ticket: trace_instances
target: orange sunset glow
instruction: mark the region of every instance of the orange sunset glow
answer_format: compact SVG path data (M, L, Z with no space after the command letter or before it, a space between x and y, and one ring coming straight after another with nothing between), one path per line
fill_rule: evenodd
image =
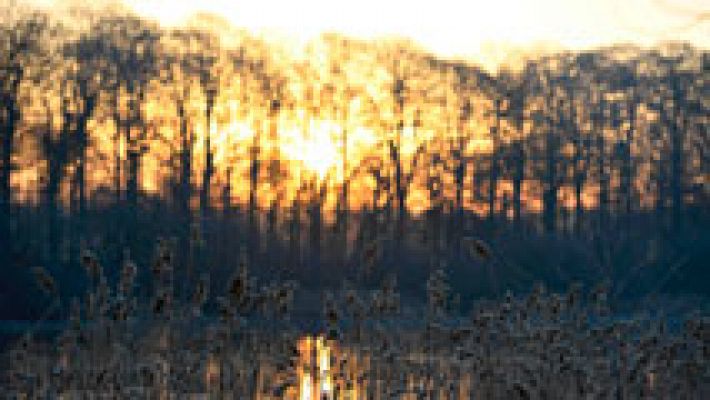
M414 24L429 8L415 4L403 9L400 32L415 39L360 39L368 28L366 15L379 8L372 3L357 7L351 24L337 18L325 18L333 7L313 1L297 6L298 23L269 13L260 14L267 5L219 2L203 6L190 3L130 2L125 5L167 26L167 32L139 46L149 46L153 62L143 74L138 103L124 85L97 94L95 107L86 124L90 157L86 163L88 193L97 193L111 182L127 185L127 166L108 162L139 150L141 167L135 180L144 193L166 193L180 152L191 154L191 184L208 187L210 207L245 203L252 195L262 208L277 203L285 206L303 194L303 185L350 186L347 208L359 208L380 200L369 194L378 184L374 171L391 180L397 172L408 177L407 207L416 213L429 208L431 199L425 192L430 175L424 168L411 169L432 153L451 154L450 143L463 143L456 156L465 158L465 175L473 176L483 169L490 153L514 140L525 140L534 128L494 114L510 112L510 104L499 106L476 76L474 64L461 61L434 60L426 51L430 49L436 54L472 54L473 45L484 49L491 40L471 30L471 43L454 51L445 47L453 38L468 34L466 25L455 32L444 29L429 37L427 29L415 30ZM51 78L40 85L23 84L19 90L28 101L22 117L27 130L46 129L61 131L63 106L78 110L83 106L66 96L77 89L74 83ZM596 38L580 32L570 37L543 29L544 23L535 22L534 29L511 31L510 41L523 44L523 37L530 36L532 41L556 41L562 47L583 48L625 38L648 45L641 35L611 30ZM17 199L36 199L33 192L48 166L30 161L38 144L29 136L17 153L19 167L11 178ZM617 9L602 1L592 14L581 13L581 2L563 6L547 0L543 7L557 7L557 13L575 14L582 30L596 18ZM540 211L539 184L526 180L521 191L525 209ZM61 64L47 73L56 77L73 75L92 60ZM522 2L508 5L513 13L504 17L513 25L528 23L521 13L533 3ZM702 45L707 23L681 30L681 36ZM463 207L483 213L486 204L465 187ZM595 205L595 184L587 184L580 195L585 209ZM495 190L498 198L512 196L512 182L503 178ZM331 189L322 200L324 209L334 209L340 200ZM561 186L560 203L572 208L576 200L564 193L572 188ZM382 162L391 159L391 145L397 152L397 169L385 168ZM639 122L654 120L654 113L640 108L636 113ZM61 9L72 3L39 2L40 6ZM483 12L498 15L504 5L496 2ZM681 19L682 11L665 16L669 26ZM495 60L478 51L478 59L491 67ZM446 18L443 14L434 14L424 28ZM318 33L328 29L340 30L354 36ZM256 187L246 179L256 166ZM81 35L83 31L68 29L66 36ZM386 16L393 11L389 5L379 10ZM66 176L72 175L75 166L68 162ZM576 113L581 123L592 114ZM97 74L97 85L111 83ZM132 118L146 122L141 127L130 123ZM456 194L444 189L445 199ZM61 197L68 202L68 186ZM300 39L295 45L287 37ZM454 164L443 165L449 172Z

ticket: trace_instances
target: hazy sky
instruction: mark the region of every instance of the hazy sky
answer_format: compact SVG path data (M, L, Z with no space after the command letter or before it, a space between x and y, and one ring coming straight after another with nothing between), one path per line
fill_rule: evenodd
M323 31L336 31L359 37L375 37L393 34L411 38L425 47L442 55L472 56L506 51L512 48L521 49L543 45L578 49L623 42L649 45L666 40L686 40L706 49L710 43L710 0L420 0L122 0L143 15L157 18L167 24L178 23L195 12L206 11L219 14L236 25L255 31L267 29L280 31L300 39L307 39ZM28 1L53 2L64 0L24 0Z

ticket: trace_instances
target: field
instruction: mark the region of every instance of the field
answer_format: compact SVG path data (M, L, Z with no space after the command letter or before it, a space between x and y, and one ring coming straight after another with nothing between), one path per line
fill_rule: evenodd
M53 340L36 339L30 330L5 354L4 365L8 367L0 393L6 398L116 398L393 399L475 399L706 398L710 394L708 352L710 319L697 314L678 319L649 310L624 316L613 313L607 301L608 287L601 285L585 291L578 285L563 293L548 293L542 284L523 297L508 293L499 301L478 302L464 315L453 302L445 271L434 270L427 281L427 307L413 308L401 303L395 277L390 276L375 290L365 291L346 285L340 290L321 293L322 314L310 331L294 315L294 302L299 296L298 285L292 281L259 284L249 273L245 258L236 274L229 280L226 293L212 294L208 279L195 279L187 299L174 296L172 273L173 252L165 242L160 242L152 265L154 297L144 300L135 296L136 263L125 262L118 285L109 287L100 263L91 253L84 254L83 265L94 284L82 299L72 301L68 323ZM55 282L42 270L35 271L39 283L50 297L56 294Z

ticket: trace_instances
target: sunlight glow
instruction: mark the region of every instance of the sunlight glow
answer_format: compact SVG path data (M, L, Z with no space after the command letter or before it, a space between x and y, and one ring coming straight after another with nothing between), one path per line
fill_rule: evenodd
M312 394L313 390L311 377L309 373L304 373L301 379L300 400L312 400Z
M472 58L485 64L494 64L511 57L510 53L551 50L562 47L576 49L600 46L621 42L649 45L666 40L686 40L707 48L710 27L707 18L699 23L694 18L707 12L707 2L700 0L682 0L671 2L660 0L600 0L592 2L585 0L518 0L476 1L442 0L434 2L426 0L389 1L385 2L375 0L347 1L308 0L290 2L273 0L247 1L215 0L207 2L168 0L125 0L126 4L141 14L158 19L165 24L176 24L188 20L193 13L202 12L215 13L236 26L256 32L273 34L278 33L293 43L308 41L321 33L334 31L360 38L374 38L388 36L408 37L441 56Z
M85 192L106 202L116 198L108 194L134 185L148 194L180 197L174 187L191 195L199 188L206 197L189 196L189 207L205 205L228 208L238 204L251 204L257 208L284 207L317 199L328 224L341 201L351 210L388 204L400 184L406 196L404 206L417 215L436 202L461 196L461 207L484 215L490 207L483 193L472 188L485 186L486 157L536 131L531 115L521 115L522 126L505 117L495 126L492 100L478 83L479 66L433 57L407 40L358 41L347 37L395 34L431 44L455 45L465 39L473 45L495 38L534 50L537 39L554 40L572 47L617 40L595 36L599 32L619 32L614 18L603 19L616 7L604 0L597 4L543 0L538 3L512 0L464 5L444 0L438 3L348 2L337 5L310 0L294 4L214 1L201 5L177 1L128 1L138 12L167 24L214 22L197 30L215 30L201 39L185 38L181 29L154 27L163 35L155 50L181 59L155 65L159 70L141 92L143 130L139 124L125 124L138 94L121 87L112 102L102 100L85 127L90 137L86 161ZM68 72L77 66L66 59L44 83L20 85L27 103L23 110L23 130L61 134L63 83L73 81ZM17 158L10 182L15 200L40 202L48 165L35 162L43 156L42 145L33 139L17 143ZM496 198L519 197L521 210L542 210L540 179L525 172L516 192L510 174L505 173L489 195ZM264 29L295 30L309 38L331 28L346 35L323 35L302 45L284 49L246 31ZM570 184L559 187L560 204L573 209L575 196L586 209L593 208L599 198L600 186L587 182L578 194ZM69 206L78 163L68 164L58 191L63 205ZM701 5L690 2L665 13L679 23ZM468 165L463 172L467 193L455 193L454 173L460 161ZM435 185L444 189L439 200L427 190L434 173L444 179ZM655 191L638 187L642 205L652 208ZM621 91L605 93L605 101L620 102L630 93ZM652 166L636 169L638 177L651 181ZM607 21L609 29L593 29L587 18ZM648 9L648 18L659 26L663 24L658 12ZM541 96L524 105L532 112L540 107ZM655 118L651 110L639 107L638 117ZM561 151L569 159L575 147L569 142ZM128 155L138 155L140 163L131 168ZM202 60L200 53L213 62L183 63L187 60ZM591 123L591 113L581 113L584 124ZM464 103L471 106L465 118L460 115ZM75 0L57 0L57 4L73 5ZM224 37L232 37L234 47L223 42ZM218 15L192 15L201 10ZM570 28L570 21L580 22L580 28ZM130 170L139 175L130 183ZM630 0L640 8L643 0ZM500 137L494 140L493 127Z
M297 129L293 129L283 132L282 141L282 148L283 156L287 159L302 162L307 169L317 174L319 179L323 179L330 170L335 167L340 158L338 146L333 139L333 134L339 130L338 125L332 122L324 121L311 121L309 128L306 132L302 132Z
M330 363L332 348L322 336L313 337L307 336L300 339L298 343L298 347L300 354L300 360L299 397L301 400L312 399L332 399L334 394L334 378Z

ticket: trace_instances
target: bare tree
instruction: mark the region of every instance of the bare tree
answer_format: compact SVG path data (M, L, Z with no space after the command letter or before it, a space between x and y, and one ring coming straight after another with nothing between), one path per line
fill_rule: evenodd
M0 144L0 221L0 234L4 237L9 234L6 230L10 221L11 195L10 178L13 171L12 157L15 147L15 143L21 118L21 111L20 86L23 80L30 78L30 64L37 60L38 51L42 46L42 41L48 28L48 21L46 16L41 14L34 14L16 21L10 21L0 26L0 46L4 55L0 59L0 130L2 137Z

